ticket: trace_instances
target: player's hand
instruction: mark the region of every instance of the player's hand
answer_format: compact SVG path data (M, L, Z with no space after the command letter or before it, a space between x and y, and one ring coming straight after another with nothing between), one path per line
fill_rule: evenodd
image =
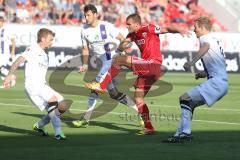
M195 79L198 80L199 78L203 78L207 77L207 76L206 72L202 71L199 72L195 74Z
M191 71L191 66L192 66L190 62L186 62L183 67L185 71Z
M117 54L120 55L125 55L126 54L125 51L122 50L118 48L116 51Z
M85 65L80 66L78 71L79 73L86 72L88 69L88 65L84 64Z
M13 74L9 74L11 75L7 75L4 80L3 83L3 88L6 88L7 89L15 85L16 83L16 76Z
M11 81L11 79L12 75L10 75L12 74L8 75L4 78L3 84L5 87L5 85L10 83Z

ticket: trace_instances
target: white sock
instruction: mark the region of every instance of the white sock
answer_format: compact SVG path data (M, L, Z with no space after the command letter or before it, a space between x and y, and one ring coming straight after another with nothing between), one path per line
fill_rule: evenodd
M46 115L44 115L41 120L37 123L37 127L40 128L42 128L50 122L50 118L48 114Z
M94 92L92 92L89 97L88 100L88 109L85 114L84 117L85 120L88 121L90 120L92 113L96 105L97 101L96 99L98 98L98 94Z
M182 108L181 109L182 113L181 117L182 125L183 129L182 127L182 132L189 134L191 134L191 123L192 115L191 108L189 106L182 104L181 103Z
M99 96L98 93L93 92L89 95L88 100L88 109L94 107L95 107L97 101L96 100L98 97Z
M84 116L84 119L88 122L89 122L93 111L95 107L95 105L93 106L90 108L89 107Z
M182 125L183 123L182 123L182 118L179 120L178 128L177 128L176 133L174 134L174 136L179 136L179 134L183 132L183 125ZM181 116L182 117L182 116Z
M52 111L48 114L50 118L52 125L55 131L55 135L57 135L61 134L61 125L60 114L58 110L59 109L56 109Z

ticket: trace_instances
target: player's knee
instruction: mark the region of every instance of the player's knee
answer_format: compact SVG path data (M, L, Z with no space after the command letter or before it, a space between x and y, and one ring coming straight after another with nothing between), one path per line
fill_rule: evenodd
M129 56L121 55L122 56L117 56L114 60L114 65L123 65L127 63L128 63L129 59Z
M47 107L46 109L49 114L51 112L58 108L58 102L56 101L52 102L48 102Z
M65 101L59 102L56 101L52 102L48 102L47 108L47 112L50 113L54 111L54 110L58 110L56 111L60 113L57 114L61 114L60 115L67 111L69 108L66 102L65 104Z
M60 113L61 114L62 114L68 110L69 108L69 107L65 101L61 101L60 103L59 101L58 109Z
M134 100L137 106L138 106L145 103L143 98L137 97L135 97Z
M186 93L185 93L179 97L179 101L190 101L191 99L191 97Z
M192 100L190 96L186 93L184 94L183 95L179 97L179 102L181 107L187 106L190 107L191 111L193 111L195 107L192 102Z
M115 58L114 56L113 63L114 65L118 65L120 61L120 56L116 56Z

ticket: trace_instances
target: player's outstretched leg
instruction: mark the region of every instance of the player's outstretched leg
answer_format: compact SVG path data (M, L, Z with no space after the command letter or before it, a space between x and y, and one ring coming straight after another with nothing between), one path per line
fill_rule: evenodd
M101 83L97 82L86 83L85 86L87 88L95 91L99 93L103 93L105 92L108 85L113 79L115 77L119 74L120 70L120 66L118 66L112 65L108 71L107 75L105 77Z

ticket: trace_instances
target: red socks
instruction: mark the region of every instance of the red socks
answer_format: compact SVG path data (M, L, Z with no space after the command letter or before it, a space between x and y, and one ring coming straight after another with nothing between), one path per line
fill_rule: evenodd
M149 129L153 129L153 127L150 120L149 111L147 105L144 103L138 103L137 105L139 112L139 113L141 116L144 122L145 128Z
M100 83L100 86L103 90L107 88L107 86L112 80L112 79L118 75L120 71L120 67L119 67L112 65L110 69L109 69L107 74L103 81Z

